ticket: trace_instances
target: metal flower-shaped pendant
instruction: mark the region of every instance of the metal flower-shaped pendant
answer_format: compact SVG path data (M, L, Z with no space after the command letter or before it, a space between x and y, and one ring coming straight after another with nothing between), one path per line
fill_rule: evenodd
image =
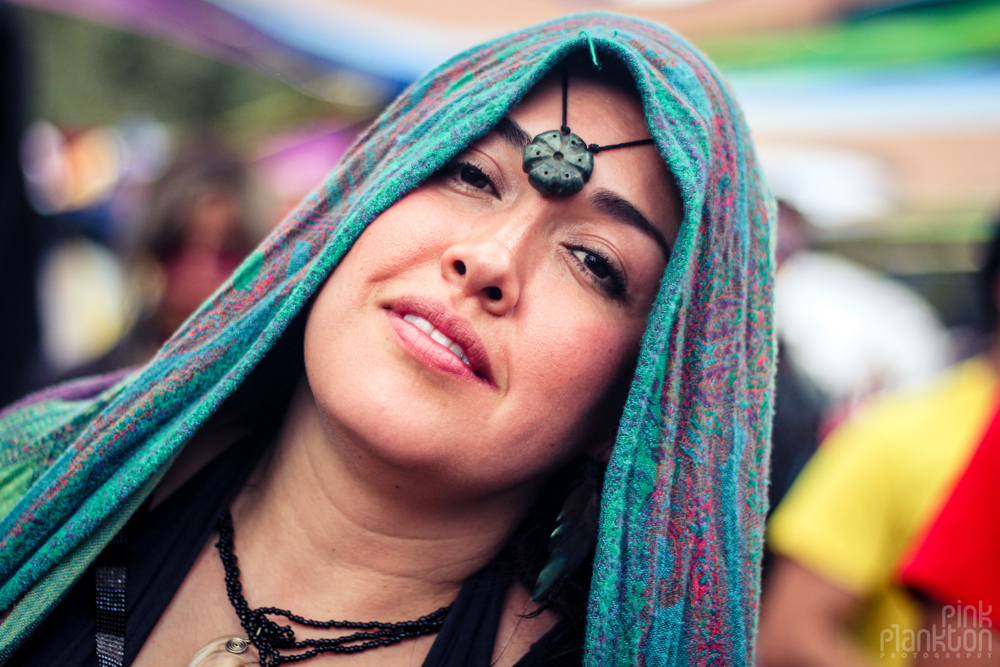
M593 156L582 139L573 133L563 134L559 129L538 134L525 149L522 168L528 174L529 182L538 190L546 195L565 196L573 195L581 190L593 171Z

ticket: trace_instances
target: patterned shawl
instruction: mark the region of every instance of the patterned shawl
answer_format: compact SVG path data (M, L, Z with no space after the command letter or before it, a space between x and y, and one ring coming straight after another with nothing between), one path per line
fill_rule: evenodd
M65 386L30 397L0 414L0 573L0 659L5 659L45 616L147 496L188 439L254 368L372 220L496 124L519 99L569 52L583 47L594 59L617 58L631 71L641 96L651 133L685 200L685 217L650 317L606 479L588 614L587 665L752 665L771 417L773 371L771 205L742 116L718 71L686 41L660 26L605 13L576 15L506 36L458 55L414 83L373 123L326 180L177 332L147 365L132 373Z

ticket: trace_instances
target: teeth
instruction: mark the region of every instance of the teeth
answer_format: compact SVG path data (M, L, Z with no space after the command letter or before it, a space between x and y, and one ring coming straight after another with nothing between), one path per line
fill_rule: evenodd
M445 336L435 329L429 334L431 338L446 347L449 347L453 341Z
M429 335L435 330L433 326L430 322L423 318L412 314L406 314L403 319L412 324L425 333Z
M438 330L426 319L411 313L405 315L403 319L427 334L434 340L454 353L464 364L472 366L461 345L453 341Z

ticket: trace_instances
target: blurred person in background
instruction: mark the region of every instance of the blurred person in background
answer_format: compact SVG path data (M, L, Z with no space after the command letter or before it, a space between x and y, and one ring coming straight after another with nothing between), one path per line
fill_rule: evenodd
M996 412L971 460L950 492L940 511L913 542L899 568L899 580L920 599L925 600L923 629L914 636L903 636L891 643L892 650L905 650L916 654L916 663L922 667L967 664L1000 666L1000 510L1000 412Z
M959 664L1000 665L1000 411L995 411L968 464L949 488L938 512L927 521L911 542L897 568L898 581L923 602L923 630L907 642L892 642L893 649L910 649L920 667L940 667ZM988 262L982 273L984 310L996 332L997 308L992 306L1000 302L1000 223L999 219ZM999 363L998 343L994 341L994 362Z
M261 203L253 190L250 173L244 162L218 139L205 135L193 141L180 153L166 173L152 186L130 238L126 239L126 259L139 307L135 323L109 353L59 376L66 379L105 372L145 363L188 316L222 284L263 236Z
M777 248L782 261L776 275L775 295L777 328L786 355L828 397L830 417L826 420L842 419L868 398L879 393L922 385L936 377L947 365L951 357L951 341L935 310L922 295L903 283L836 253L811 247L811 236L817 232L805 217L785 206L787 249Z
M787 350L779 333L778 342L778 365L775 383L775 411L772 438L771 463L771 482L769 488L769 505L772 510L778 505L818 446L821 428L827 407L828 400L809 377L803 373ZM786 259L808 248L807 227L801 213L787 201L778 200L777 267L779 274Z
M758 655L762 667L793 665L901 665L911 663L914 654L898 650L895 638L922 628L923 610L919 602L897 579L900 559L937 513L975 450L996 407L997 372L1000 350L995 329L1000 259L1000 235L996 235L988 250L981 281L994 321L993 347L988 353L957 365L930 386L875 398L834 431L824 442L770 520L767 535L769 548L779 556L762 599Z
M39 322L37 298L37 276L41 251L41 219L29 203L20 162L21 143L26 128L28 103L24 29L18 9L6 3L0 3L0 87L0 407L17 398L30 388L30 376L38 362L39 348Z
M219 142L209 137L201 137L179 156L173 165L151 191L138 238L132 251L134 263L152 273L155 285L151 311L144 326L152 351L159 347L203 301L218 288L262 238L261 203L254 195L250 174L244 162Z

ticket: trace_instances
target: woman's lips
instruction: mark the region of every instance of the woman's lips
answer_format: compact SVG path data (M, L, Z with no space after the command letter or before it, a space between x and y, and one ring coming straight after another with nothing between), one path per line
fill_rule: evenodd
M470 322L450 310L442 303L435 300L419 297L403 297L389 305L390 322L405 348L418 359L437 369L480 382L492 383L488 359L483 345Z
M432 339L452 352L465 364L471 366L471 364L462 346L446 336L439 330L434 327L429 321L422 317L412 313L408 313L403 316L403 320L413 325L428 335Z

